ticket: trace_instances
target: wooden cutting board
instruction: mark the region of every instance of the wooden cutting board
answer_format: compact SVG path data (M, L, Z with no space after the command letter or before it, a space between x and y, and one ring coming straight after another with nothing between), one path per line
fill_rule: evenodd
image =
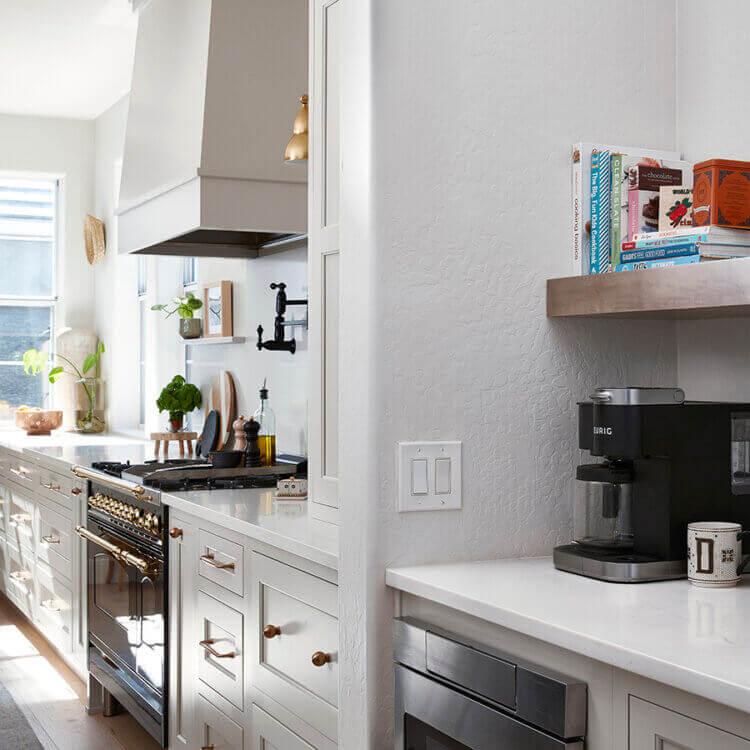
M214 380L210 388L206 405L206 416L212 410L217 410L219 421L218 439L215 450L221 450L227 447L232 435L232 424L235 418L236 399L234 383L230 372L222 370Z

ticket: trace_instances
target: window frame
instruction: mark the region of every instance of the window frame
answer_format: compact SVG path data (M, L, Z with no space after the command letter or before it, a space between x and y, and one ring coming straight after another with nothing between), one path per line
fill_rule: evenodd
M54 207L52 241L52 274L50 295L0 294L0 307L41 307L49 309L49 356L50 362L56 353L56 323L59 311L60 297L61 268L66 249L64 241L65 233L65 175L58 173L6 170L0 170L0 181L22 180L40 183L54 183ZM50 388L47 380L42 379L44 399L47 399L49 409L56 406L56 389ZM0 364L5 365L22 367L22 361L2 360ZM0 427L7 426L10 422L0 418ZM30 240L34 235L27 235Z

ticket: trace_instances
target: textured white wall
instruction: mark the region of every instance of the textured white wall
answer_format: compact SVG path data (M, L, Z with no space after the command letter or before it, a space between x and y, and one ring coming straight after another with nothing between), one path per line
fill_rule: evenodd
M193 347L194 362L191 378L206 396L210 383L221 368L229 370L235 381L239 410L249 416L257 406L258 388L267 376L272 404L278 415L277 446L285 452L307 452L307 336L305 330L295 329L298 346L295 356L282 352L258 352L255 346L255 328L262 322L266 336L273 335L275 293L267 288L271 281L286 281L290 299L307 296L307 271L305 248L252 260L200 259L198 263L198 285L225 279L233 280L234 333L248 337L247 344ZM107 227L107 256L96 268L96 323L107 348L103 371L107 384L108 423L112 430L136 430L138 421L138 344L137 257L117 255L116 206L117 162L121 159L128 102L126 97L95 120L96 159L95 163L97 212ZM184 375L184 347L178 338L176 317L168 319L148 309L146 386L147 396L147 431L163 428L167 414L158 415L154 402L160 390L176 372ZM147 256L148 289L147 306L169 300L180 292L182 275L181 258ZM202 412L190 416L193 427L201 428ZM290 317L304 317L304 308L290 308Z
M706 13L706 4L695 0L679 0L677 5L678 19L678 147L685 152L685 158L694 162L713 157L723 157L750 160L750 148L747 135L747 123L750 118L750 99L748 95L747 72L750 65L750 51L747 46L747 30L750 23L750 5L742 0L719 0L711 5L711 13ZM678 325L679 375L681 384L690 399L704 399L750 401L750 329L745 318L736 320L681 321Z
M390 626L392 603L382 579L387 565L544 554L571 535L570 483L576 455L575 403L597 385L667 385L676 383L675 327L671 323L599 321L548 321L545 316L545 279L564 272L569 233L570 147L575 140L599 140L675 148L674 3L574 1L524 4L509 1L383 0L370 4L348 0L344 37L355 20L372 26L369 41L345 65L371 63L372 94L357 93L368 78L344 78L344 231L353 214L355 226L369 210L372 234L343 238L342 285L354 284L368 303L366 310L344 303L343 350L358 349L372 372L342 394L342 441L360 441L370 452L359 465L351 460L364 452L344 447L341 583L342 633L342 747L389 747L392 720ZM454 512L403 514L397 513L395 442L454 438L463 441L463 510ZM358 135L372 128L369 162L357 164ZM371 331L372 349L364 349L350 338ZM373 402L363 411L362 387ZM345 103L351 95L362 111ZM372 481L363 487L359 472Z
M92 172L93 162L93 123L88 121L0 114L0 171L43 173L62 177L64 181L63 204L63 248L58 260L58 294L60 298L56 323L58 329L65 326L95 328L93 317L93 272L85 257L83 237L83 216L92 210L94 203Z

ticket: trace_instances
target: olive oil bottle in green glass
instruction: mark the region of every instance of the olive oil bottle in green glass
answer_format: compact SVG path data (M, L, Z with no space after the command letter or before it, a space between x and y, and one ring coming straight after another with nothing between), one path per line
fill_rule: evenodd
M266 387L266 380L264 379L263 387L259 391L260 399L259 405L253 416L254 420L259 423L260 427L258 435L258 441L261 457L261 466L271 466L275 464L276 460L276 417L274 411L271 409L268 398L268 390Z

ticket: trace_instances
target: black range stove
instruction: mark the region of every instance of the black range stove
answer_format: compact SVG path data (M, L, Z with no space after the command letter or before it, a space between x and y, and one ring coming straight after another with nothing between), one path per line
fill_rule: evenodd
M279 456L279 463L271 467L252 467L216 468L208 461L197 459L168 459L164 461L153 460L138 464L115 462L96 462L91 465L93 469L149 487L165 491L196 491L201 490L263 488L276 486L278 479L303 474L307 468L303 457L291 456Z

